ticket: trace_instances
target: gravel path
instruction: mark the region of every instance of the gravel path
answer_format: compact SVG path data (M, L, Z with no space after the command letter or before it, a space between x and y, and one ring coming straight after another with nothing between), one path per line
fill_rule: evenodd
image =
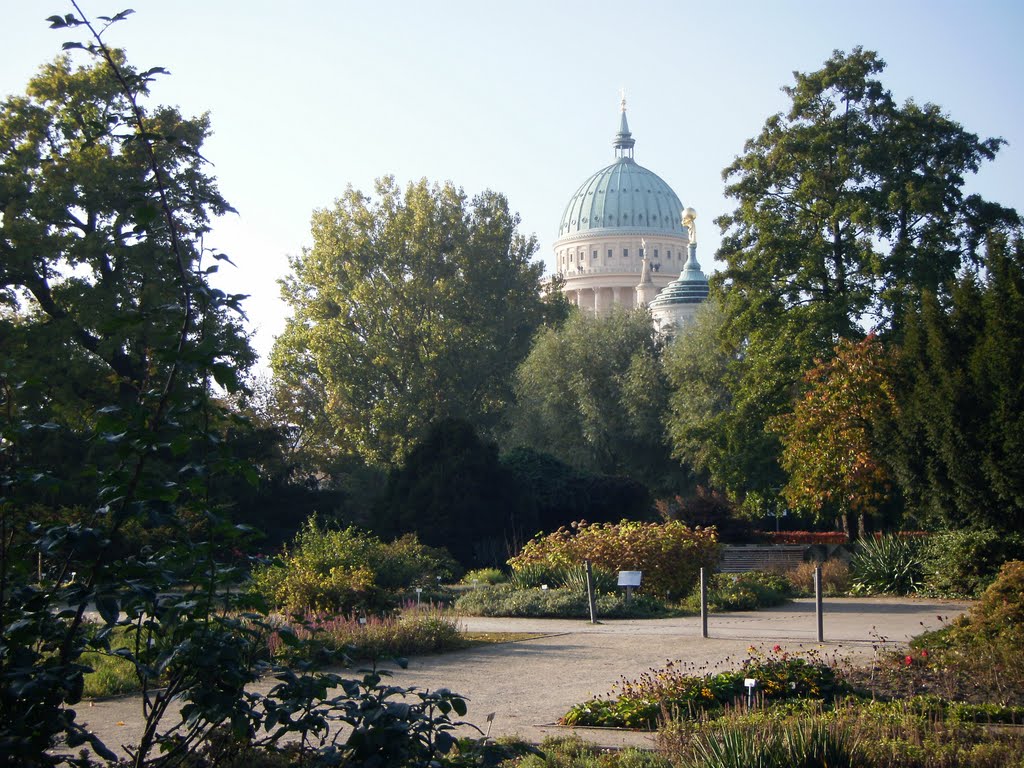
M461 620L466 630L488 632L541 632L545 636L532 640L484 646L442 655L412 658L408 670L395 669L389 679L393 684L431 689L446 687L470 699L468 719L486 729L486 717L494 712L491 735L518 735L533 742L568 731L553 724L574 704L605 692L622 676L632 678L671 659L717 667L745 658L748 647L778 644L791 651L811 647L852 659L869 659L879 642L902 643L924 630L938 628L941 617L953 617L968 610L969 603L931 600L861 598L826 599L824 610L824 644L817 644L814 600L804 598L769 610L711 615L708 640L701 638L700 618L644 620L611 620L595 625L579 620L468 618ZM142 726L139 697L129 696L78 705L79 717L112 748L138 740ZM605 746L652 746L651 735L604 729L576 729L586 739ZM272 685L269 681L255 686L264 692Z

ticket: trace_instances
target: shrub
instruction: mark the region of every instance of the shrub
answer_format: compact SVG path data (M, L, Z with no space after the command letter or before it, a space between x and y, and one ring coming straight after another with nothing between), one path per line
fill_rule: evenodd
M510 584L495 586L489 589L466 592L459 597L454 607L456 611L465 615L540 618L589 618L589 605L585 592L577 589L560 588L538 589L518 589ZM597 614L603 618L644 618L663 614L665 610L662 604L649 596L635 595L627 607L620 596L612 594L599 594L596 598Z
M708 489L698 485L695 494L687 497L677 495L670 499L656 500L655 506L662 520L676 520L692 528L714 526L722 543L746 543L756 538L751 521L738 513L737 505L718 491Z
M953 530L935 534L923 543L921 554L925 589L932 594L947 596L976 596L992 582L1001 565L1008 560L1024 558L1024 535L1000 533L992 529L976 530Z
M333 615L310 615L302 623L290 623L286 626L298 639L333 652L341 652L353 659L377 660L391 657L442 652L466 647L457 619L435 609L405 611L401 617L367 617L362 619ZM270 634L268 645L272 656L287 656L290 649L282 640L281 631ZM310 655L309 647L298 646L304 659Z
M829 559L820 563L822 571L822 591L825 596L840 596L848 593L851 585L850 568L844 561L837 559ZM789 581L795 594L802 595L814 595L814 570L820 564L811 562L806 562L787 572L786 577Z
M462 578L461 583L466 584L471 584L475 583L491 585L507 582L508 578L504 572L496 568L482 568L466 572Z
M853 591L862 594L885 593L903 595L918 591L922 585L922 569L920 555L921 539L890 536L860 540L850 562L850 569Z
M258 567L253 571L251 589L277 608L300 612L313 611L347 614L357 610L378 611L394 607L401 592L414 584L434 584L438 576L451 577L454 564L444 552L421 545L414 535L406 535L392 543L384 543L374 536L352 527L335 531L321 529L312 519L299 532L292 547L286 548L278 563Z
M792 593L792 586L784 575L764 571L753 571L737 574L713 574L708 585L708 605L710 611L743 611L778 605L785 601ZM683 608L688 611L695 612L699 611L699 585L683 603Z
M691 529L676 520L661 524L623 521L617 524L589 524L582 522L528 542L519 555L508 561L514 572L539 564L555 568L581 565L587 558L597 567L613 572L621 570L642 570L644 575L641 591L646 594L676 598L689 594L697 582L700 567L712 568L718 562L718 543L714 529Z
M993 583L987 588L970 614L970 630L989 639L997 639L1019 647L1024 647L1024 561L1010 561L1003 565Z

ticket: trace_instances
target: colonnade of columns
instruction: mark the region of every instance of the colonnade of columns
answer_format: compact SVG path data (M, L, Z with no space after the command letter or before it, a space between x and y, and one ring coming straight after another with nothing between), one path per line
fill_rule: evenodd
M613 306L628 308L635 306L635 290L623 287L618 286L614 287L601 287L573 289L567 292L571 302L580 308L590 310L599 315L609 314Z

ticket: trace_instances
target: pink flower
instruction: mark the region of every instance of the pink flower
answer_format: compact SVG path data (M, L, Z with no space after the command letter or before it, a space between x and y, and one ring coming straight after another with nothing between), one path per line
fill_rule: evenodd
M905 658L905 665L909 666L913 664L913 660L912 656L908 655Z
M927 650L923 649L922 649L919 655L923 658L928 658L928 654Z
M778 653L782 651L781 645L777 644L773 646L773 652Z

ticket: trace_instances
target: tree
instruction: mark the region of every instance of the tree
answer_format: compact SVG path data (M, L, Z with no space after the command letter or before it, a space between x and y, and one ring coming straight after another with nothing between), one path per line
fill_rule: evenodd
M647 312L614 311L610 316L597 318L578 311L561 327L541 330L529 355L515 373L516 404L509 417L509 444L546 452L578 469L593 473L628 475L656 491L673 490L687 474L670 456L663 425L668 392L659 357L659 343Z
M499 463L497 446L480 439L472 425L462 419L444 419L433 425L424 439L412 448L401 468L394 470L389 478L385 509L378 517L377 527L387 538L413 532L427 545L446 548L464 567L499 566L537 531L534 519L521 519L525 508L523 491L512 474Z
M504 196L487 191L470 201L453 184L431 185L424 179L401 190L391 176L377 181L374 198L350 188L333 208L313 213L313 247L291 261L292 274L282 282L283 294L295 313L273 349L272 364L276 376L285 387L312 380L337 444L345 451L361 455L372 464L389 465L400 462L411 446L433 422L449 416L463 418L485 431L493 427L510 398L511 373L527 352L533 333L545 320L549 311L537 288L543 266L530 260L536 249L535 240L517 234L518 217L510 212Z
M941 294L960 268L975 268L981 260L979 248L986 231L1019 225L1017 213L963 192L964 177L995 157L1002 140L979 138L948 118L935 105L898 104L877 78L885 63L874 53L857 48L849 54L837 51L816 73L794 73L795 83L783 89L790 98L790 110L770 117L759 135L746 143L744 151L723 173L727 194L737 200L736 210L718 219L724 235L718 257L727 268L712 281L712 292L721 292L725 309L720 342L731 354L724 380L730 399L729 430L715 435L717 475L729 474L733 467L760 465L763 469L731 482L738 497L768 498L778 490L778 477L771 467L782 447L776 442L773 461L766 461L764 436L768 420L791 409L803 373L818 359L826 360L839 340L863 338L865 326L899 337L899 320L928 291Z
M0 208L4 213L0 252L0 289L23 321L8 330L38 337L45 333L65 350L41 362L57 380L64 366L93 367L93 378L75 376L79 386L94 386L112 372L123 404L132 403L167 368L181 336L185 302L193 302L202 310L184 331L221 350L221 358L212 371L223 384L234 380L254 359L238 321L241 297L212 294L208 285L196 290L196 275L214 272L217 265L203 266L200 242L212 217L232 210L205 171L200 149L210 130L207 116L185 119L174 109L162 106L147 112L123 92L121 81L106 65L74 69L66 56L47 66L30 82L27 95L7 98L0 107ZM135 73L115 50L111 57L142 98L155 72ZM131 138L136 114L159 141L149 143ZM162 258L171 249L180 254L179 260ZM182 376L175 383L186 386L190 377Z
M789 477L782 494L793 508L810 510L819 518L838 518L852 537L865 530L865 518L875 516L893 493L893 479L877 437L896 416L894 381L895 364L891 354L874 334L859 342L842 341L836 348L834 356L808 371L803 378L807 389L798 400L792 413L776 418L771 424L783 442L782 464Z
M1019 238L1011 244L1000 236L989 240L984 277L968 274L956 282L947 301L926 293L921 308L908 315L900 369L899 416L889 458L911 513L927 525L959 528L992 528L1005 532L1019 531L1024 524L1024 475L1019 458L1024 447L1024 390L1019 373L1024 362L1024 243Z
M525 448L517 448L503 455L500 460L502 465L513 474L525 499L525 506L518 518L525 526L532 521L533 529L527 537L539 532L551 532L575 522L612 523L625 519L634 520L649 519L651 511L651 495L648 489L638 481L623 476L595 475L576 469L548 454Z
M773 378L786 375L785 369L776 364L788 350L776 340L760 335L746 345L736 345L724 332L727 318L720 293L713 292L696 314L694 323L672 341L664 353L664 365L670 389L669 407L665 422L674 458L690 467L712 487L742 501L745 512L755 517L772 512L777 489L784 483L784 475L777 461L779 446L777 435L757 427L763 422L765 412L784 407L784 402L775 402L751 395L751 390L773 390L781 401L788 395L786 391L771 385ZM761 382L762 386L745 390L739 385L745 380Z
M210 217L228 210L198 152L208 129L205 118L185 120L174 109L142 107L154 71L137 73L96 34L91 44L69 43L66 48L86 48L98 65L74 69L65 57L42 69L23 97L8 98L0 107L0 289L3 362L0 366L0 737L5 759L20 765L51 765L74 760L60 750L89 744L105 759L114 756L77 722L73 707L81 697L85 643L107 653L115 624L135 625L139 644L124 655L145 686L158 667L170 682L164 691L146 690L146 735L136 750L137 765L145 765L165 733L158 723L171 699L184 697L195 718L172 737L178 750L201 738L209 726L239 712L252 670L238 666L245 639L217 610L222 571L217 558L224 543L224 521L212 482L238 469L231 461L220 431L230 418L211 393L214 379L231 392L252 356L238 322L239 299L210 288L200 242ZM92 638L85 632L85 611L91 605L103 620ZM50 20L61 29L89 23L71 14ZM72 510L60 508L69 496L82 506ZM200 582L210 589L184 598Z

